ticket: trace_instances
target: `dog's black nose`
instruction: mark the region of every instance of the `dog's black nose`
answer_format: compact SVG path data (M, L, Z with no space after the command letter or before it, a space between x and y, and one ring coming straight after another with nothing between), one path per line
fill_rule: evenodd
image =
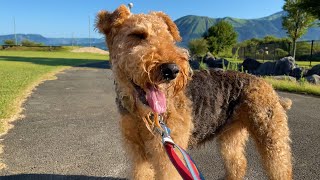
M172 63L165 63L160 66L162 75L165 80L172 80L176 78L178 73L179 73L179 68L176 64Z

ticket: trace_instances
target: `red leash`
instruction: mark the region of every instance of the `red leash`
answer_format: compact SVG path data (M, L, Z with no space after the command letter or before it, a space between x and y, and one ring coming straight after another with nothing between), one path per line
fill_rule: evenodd
M160 128L156 128L157 132L159 132L162 138L162 142L166 151L167 155L168 155L170 160L184 180L204 180L204 178L192 159L187 153L184 149L175 144L170 136L170 130L165 124L162 120L162 116L159 116L159 124L161 125L162 131ZM180 152L183 156L185 163L185 165L178 156L174 149L175 148L180 151Z
M184 180L194 180L195 178L192 177L192 175L189 170L183 163L178 156L174 150L174 145L167 143L165 146L166 151L170 159L170 160L173 164L181 176ZM197 173L196 177L196 180L201 180L200 176ZM198 171L194 165L193 167L196 172L198 172Z

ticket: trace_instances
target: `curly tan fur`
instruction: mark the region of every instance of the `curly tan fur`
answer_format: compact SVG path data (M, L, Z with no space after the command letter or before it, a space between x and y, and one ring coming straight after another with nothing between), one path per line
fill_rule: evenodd
M97 29L106 36L106 42L110 52L110 59L115 79L116 100L121 118L120 122L124 145L132 160L132 179L182 179L169 160L160 142L160 138L150 133L145 124L144 120L152 111L146 103L142 92L146 92L150 86L155 86L165 94L166 100L166 111L163 115L166 123L171 130L173 140L183 148L186 148L207 142L219 134L218 140L225 165L227 179L243 179L246 169L246 159L244 155L245 144L250 134L255 141L262 158L264 166L270 179L292 179L292 171L289 132L285 110L290 108L292 102L287 99L281 99L268 83L257 77L238 72L210 70L192 72L188 62L189 55L186 50L177 46L176 42L181 40L178 29L172 20L165 14L161 12L152 12L148 14L131 14L127 7L123 5L113 12L100 11L97 16L96 25ZM163 78L161 72L161 65L167 63L175 63L180 70L175 79L168 81Z

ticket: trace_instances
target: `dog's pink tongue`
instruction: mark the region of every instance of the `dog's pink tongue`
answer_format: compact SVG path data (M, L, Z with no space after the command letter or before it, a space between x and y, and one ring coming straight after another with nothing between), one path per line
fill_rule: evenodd
M146 93L146 98L148 102L149 105L154 112L160 114L165 112L166 110L166 101L165 94L159 90L154 87L151 86Z

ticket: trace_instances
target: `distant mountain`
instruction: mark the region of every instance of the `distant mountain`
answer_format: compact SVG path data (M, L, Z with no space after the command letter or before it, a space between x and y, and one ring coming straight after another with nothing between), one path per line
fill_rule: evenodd
M241 19L228 17L222 18L211 18L207 17L190 15L186 16L180 18L175 21L180 31L180 35L182 36L183 40L181 44L183 46L187 46L188 42L192 39L201 37L209 28L221 20L225 20L231 23L237 32L238 34L238 41L242 41L253 38L262 38L268 35L272 35L278 37L286 37L286 31L282 27L282 17L286 15L286 11L282 11L266 17L255 19ZM305 40L316 40L320 39L320 27L313 27L300 39Z
M105 43L104 39L96 38L51 38L47 38L41 35L37 34L16 34L17 40L19 44L21 41L26 39L32 41L45 44L46 45L54 45L61 46L65 45L88 46L90 45L90 40L91 42L91 46L95 46L100 48L102 49L106 49ZM5 40L10 39L15 39L15 35L13 34L9 34L11 35L1 35L0 38L0 44L3 44Z
M16 34L17 41L20 42L23 40L27 39L28 40L40 43L48 44L49 46L48 42L49 42L48 38L43 37L42 35L36 34ZM10 39L14 40L15 39L15 35L14 34L10 34L8 35L1 35L0 38L0 44L3 44L4 41Z
M188 42L192 39L201 37L209 28L221 20L225 20L229 22L233 25L235 29L238 33L238 41L240 42L248 39L255 38L262 38L268 35L272 35L278 37L286 37L286 31L282 27L282 17L286 15L286 11L282 11L266 17L254 19L241 19L229 17L219 18L214 18L199 16L190 15L179 18L175 22L180 30L180 34L184 40L179 44L182 46L187 46ZM43 43L46 45L68 45L89 46L89 38L46 38L41 35L37 34L17 34L17 39L20 43L23 39L27 39L33 41ZM300 40L320 40L320 27L312 27ZM91 45L104 49L106 49L105 43L103 38L91 38ZM0 36L0 44L3 44L3 41L7 39L14 39L14 35L4 35Z

